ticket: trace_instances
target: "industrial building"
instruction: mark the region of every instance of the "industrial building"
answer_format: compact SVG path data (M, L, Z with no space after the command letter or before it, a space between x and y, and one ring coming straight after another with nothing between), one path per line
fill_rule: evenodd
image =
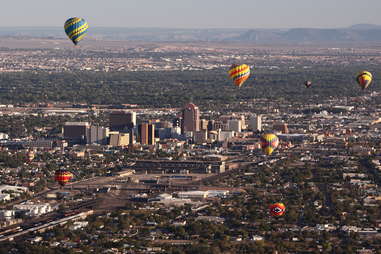
M225 172L226 165L224 161L197 161L193 160L181 161L157 160L137 160L132 167L136 172L142 172L156 173L177 174L200 173L204 174L213 173L221 173Z

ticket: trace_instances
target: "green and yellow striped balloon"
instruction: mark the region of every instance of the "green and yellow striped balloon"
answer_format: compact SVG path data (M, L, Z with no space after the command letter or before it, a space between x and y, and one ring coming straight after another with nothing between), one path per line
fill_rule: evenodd
M76 17L68 19L65 23L64 28L66 33L70 40L76 45L77 45L79 41L83 39L83 38L86 34L89 26L88 26L87 22L83 19L81 18Z

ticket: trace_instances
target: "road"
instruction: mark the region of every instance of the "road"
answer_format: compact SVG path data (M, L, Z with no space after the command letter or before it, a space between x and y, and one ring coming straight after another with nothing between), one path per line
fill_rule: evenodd
M21 223L4 228L0 232L0 241L10 240L16 237L18 237L31 232L38 231L43 229L47 229L76 218L79 217L88 211L92 211L96 204L96 199L90 199L92 200L87 200L73 204L68 208L63 211L56 211L45 214L38 217L32 218Z
M42 224L37 224L30 227L23 228L22 226L20 229L20 226L15 228L17 230L15 231L9 232L4 235L0 235L0 242L3 241L7 241L7 240L11 241L15 238L20 237L26 234L33 232L40 231L44 231L66 223L69 221L87 217L88 215L93 214L93 210L87 210L89 211L80 212L76 214L67 217L61 218L56 219Z

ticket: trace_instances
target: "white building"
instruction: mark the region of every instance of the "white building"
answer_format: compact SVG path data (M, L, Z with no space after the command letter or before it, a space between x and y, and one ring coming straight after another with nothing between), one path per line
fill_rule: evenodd
M11 191L19 193L26 192L28 191L28 188L26 187L17 186L5 185L0 185L0 193L3 193L5 191Z
M172 194L164 193L163 193L159 195L158 196L157 198L161 200L170 199L172 199Z
M178 192L177 194L178 198L183 199L204 199L208 197L208 192L206 191L186 191L184 192Z
M72 226L71 225L69 229L72 230L76 230L86 227L88 225L88 221L75 221Z
M175 127L171 128L171 137L173 138L177 138L181 136L181 128L179 127Z
M233 131L220 131L218 136L218 140L219 142L223 142L228 140L234 137L235 136L235 132Z
M152 202L166 206L174 206L178 207L183 206L186 204L191 204L195 203L190 200L192 199L175 198L171 197L167 197L163 198L164 197L160 197L155 201Z
M11 198L10 194L4 193L6 194L0 194L0 201L7 201L11 200Z
M15 214L15 210L1 210L0 213L0 219L5 220L9 220L13 218L14 218Z
M207 193L208 193L208 197L215 197L224 198L228 196L229 195L229 191L225 190L208 190Z
M256 241L262 241L265 239L261 236L255 235L253 236L252 236L251 240Z
M231 131L240 132L242 131L242 121L239 119L230 119L229 121L228 119L227 126L227 130Z
M225 219L220 217L214 216L198 216L196 219L196 221L200 221L199 220L203 221L207 221L209 222L223 224L225 221Z
M254 131L262 131L262 116L260 115L254 116L256 115L252 115L250 118L249 123L249 129L253 130Z
M20 196L21 193L29 191L27 187L16 186L6 185L0 185L0 201L8 201L15 197ZM4 193L5 192L7 193Z
M0 133L0 140L5 140L9 138L9 135L5 133Z
M198 144L202 144L207 142L208 136L208 132L203 130L202 131L198 131L194 133L194 143Z
M28 204L14 205L13 209L20 211L25 211L25 215L33 217L34 216L38 216L53 211L53 209L49 203L44 203L42 204Z

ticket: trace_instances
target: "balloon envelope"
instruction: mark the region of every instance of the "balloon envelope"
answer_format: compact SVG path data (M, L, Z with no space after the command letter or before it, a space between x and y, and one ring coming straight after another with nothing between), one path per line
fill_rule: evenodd
M86 21L81 18L75 17L69 19L65 22L64 27L66 33L70 40L76 45L77 45L79 41L83 39L83 38L86 34L88 29L88 25Z
M285 206L283 203L276 203L270 206L270 213L271 215L276 217L283 216L285 212L286 207Z
M73 175L70 171L62 170L57 170L55 173L55 181L59 183L62 187L63 186L72 179Z
M265 154L267 155L271 155L276 148L277 148L279 144L279 140L277 136L275 134L267 133L265 134L263 134L260 139L261 147Z
M239 87L241 87L244 82L249 78L250 74L250 68L249 66L245 64L239 65L233 64L230 68L228 72L229 76L229 78L233 80L234 84Z
M362 71L357 75L356 80L359 85L362 89L365 89L371 84L372 80L372 74L370 72L366 71Z

